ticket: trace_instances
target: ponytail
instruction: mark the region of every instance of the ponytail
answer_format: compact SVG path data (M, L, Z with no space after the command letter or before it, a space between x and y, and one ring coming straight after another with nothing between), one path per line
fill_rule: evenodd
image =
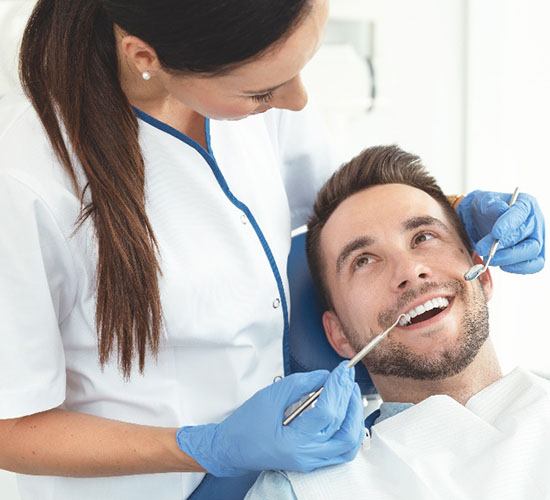
M97 326L99 359L101 366L105 365L116 349L119 367L126 379L130 377L134 356L138 358L140 373L144 370L146 350L158 354L161 325L161 309L158 279L160 268L157 257L158 246L145 210L145 167L138 139L138 122L119 83L118 64L113 24L99 0L39 0L26 27L20 52L20 78L24 89L40 118L55 152L81 199L81 211L76 222L77 230L89 216L93 223L98 245L96 322ZM86 174L87 185L81 192L69 150L69 146ZM91 201L84 206L85 189L90 189ZM69 145L65 143L61 129L65 130Z

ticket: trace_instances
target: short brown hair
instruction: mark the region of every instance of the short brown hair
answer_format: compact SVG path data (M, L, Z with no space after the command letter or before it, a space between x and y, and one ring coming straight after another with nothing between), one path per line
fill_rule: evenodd
M372 147L365 150L349 162L340 167L325 184L318 194L314 206L314 211L308 222L308 230L306 238L306 248L309 266L314 281L328 309L332 309L332 301L325 279L320 246L320 237L323 228L332 214L342 202L354 194L373 186L387 184L405 184L425 192L439 203L467 249L471 253L472 247L466 232L458 215L451 206L447 198L433 177L428 172L418 156L403 151L397 145Z

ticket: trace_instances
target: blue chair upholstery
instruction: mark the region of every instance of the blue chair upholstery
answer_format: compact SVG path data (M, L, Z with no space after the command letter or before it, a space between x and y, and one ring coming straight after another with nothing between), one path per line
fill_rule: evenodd
M291 304L289 346L290 351L289 360L291 373L323 369L331 370L335 367L344 359L335 352L327 341L322 324L321 318L323 311L319 294L316 290L308 268L305 246L305 232L292 238L291 249L288 262L288 274L290 289L290 300ZM359 385L363 395L373 395L377 392L367 371L363 364L359 363L356 367L356 380Z

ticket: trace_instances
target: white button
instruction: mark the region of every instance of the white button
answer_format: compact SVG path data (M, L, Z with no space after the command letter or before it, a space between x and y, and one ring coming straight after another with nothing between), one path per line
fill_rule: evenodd
M281 375L278 375L274 377L273 382L274 383L278 382L284 379L283 378Z
M241 220L242 224L246 225L248 223L248 219L246 215L247 214L242 213L241 218Z
M273 301L273 305L272 303L274 309L280 308L279 307L281 303L280 299L278 298L277 298Z

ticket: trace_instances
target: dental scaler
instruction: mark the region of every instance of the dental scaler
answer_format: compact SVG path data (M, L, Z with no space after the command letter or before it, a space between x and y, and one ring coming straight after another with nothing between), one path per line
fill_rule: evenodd
M323 390L323 386L316 390L306 395L298 401L287 408L284 414L283 426L285 426L291 423L292 421L315 403ZM352 368L376 347L390 332L397 324L406 319L405 314L400 314L393 324L384 331L376 336L360 351L350 360L347 366L348 368Z
M492 245L488 256L484 264L478 264L471 267L464 275L464 279L467 281L471 281L476 279L487 270L488 267L497 250L499 244L499 240L495 240ZM511 207L516 201L519 195L519 187L516 188L512 195L509 205Z

